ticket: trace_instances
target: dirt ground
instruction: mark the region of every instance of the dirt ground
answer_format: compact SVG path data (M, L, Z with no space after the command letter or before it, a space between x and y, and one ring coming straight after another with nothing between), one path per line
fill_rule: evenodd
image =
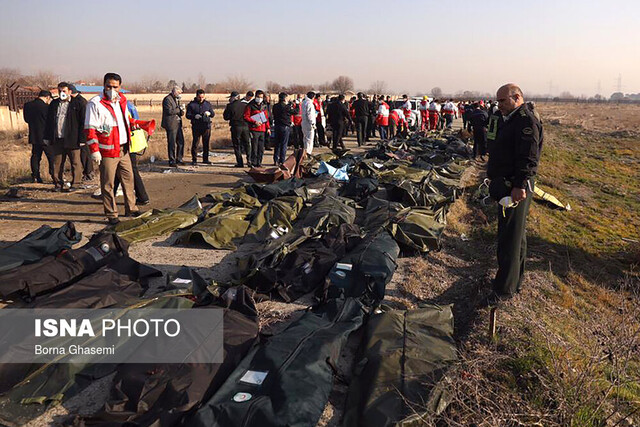
M565 295L568 291L561 285L576 277L579 266L574 258L572 269L564 275L552 264L566 255L558 249L534 239L530 247L530 259L535 268L527 275L526 290L517 297L499 320L502 341L498 344L486 338L489 310L477 308L478 299L494 271L495 237L485 234L491 220L481 210L470 205L469 193L475 189L484 172L485 164L472 162L463 177L462 184L467 190L467 197L457 200L450 210L442 250L419 257L399 259L398 268L388 288L385 303L394 307L414 307L423 301L454 305L456 339L460 345L463 358L475 357L474 361L462 365L466 372L480 376L475 370L487 354L493 359L516 356L507 339L528 332L512 326L540 321L534 308L543 310L535 304L545 304L555 311L544 313L545 319L557 314L559 319L571 319L571 313L552 304L559 287ZM95 232L105 226L100 202L89 197L93 189L70 194L52 193L50 184L19 184L21 199L0 199L0 246L15 241L43 224L58 226L68 220L73 220L83 235L82 244ZM233 168L233 154L229 148L216 148L212 166L168 168L163 161L145 165L140 168L152 202L143 209L177 207L195 194L201 195L227 189L249 179L243 170ZM600 132L608 137L634 139L640 135L640 106L626 105L542 104L537 107L550 131ZM167 272L176 270L183 265L194 267L206 278L223 281L234 265L233 254L229 251L171 246L172 235L132 245L130 251L131 257ZM94 384L85 392L30 423L34 426L50 425L62 419L66 413L90 413L98 409L106 395L109 378ZM304 299L293 304L269 302L259 304L260 318L265 331L276 332L291 322L309 302ZM339 424L348 387L337 380L319 426L335 426ZM342 377L349 379L354 351L360 338L356 333L349 341L338 366ZM538 218L548 214L544 207L534 205L530 227L538 231L547 225ZM356 148L354 138L346 138L347 148ZM519 395L504 395L519 405ZM483 415L473 414L472 420L489 420ZM477 425L504 425L497 421ZM467 396L469 392L462 383L460 390ZM610 300L617 298L599 289ZM554 177L546 177L548 188ZM264 154L267 161L272 152L268 151ZM558 221L562 221L562 213L557 213ZM490 407L492 403L483 401L483 405ZM556 425L545 421L540 425ZM518 408L521 412L530 410Z

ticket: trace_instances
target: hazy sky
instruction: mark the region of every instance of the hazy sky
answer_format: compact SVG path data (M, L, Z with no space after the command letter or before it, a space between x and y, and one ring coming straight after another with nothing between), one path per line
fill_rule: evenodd
M392 91L427 92L436 85L448 93L460 90L494 91L502 82L515 81L528 93L549 93L550 81L553 95L567 90L576 95L595 95L599 81L602 95L614 93L620 73L624 92L640 92L640 0L551 0L517 1L305 0L118 1L70 1L0 0L0 67L20 68L25 74L48 68L68 81L89 76L101 76L107 71L120 72L125 82L145 77L195 82L200 71L210 83L240 73L261 87L268 79L280 83L322 83L343 74L353 77L357 88L367 89L373 80L384 80Z

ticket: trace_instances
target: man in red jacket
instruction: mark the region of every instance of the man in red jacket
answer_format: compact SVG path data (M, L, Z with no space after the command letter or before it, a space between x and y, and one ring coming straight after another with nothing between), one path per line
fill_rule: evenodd
M117 73L107 73L104 77L104 89L102 94L94 97L87 103L84 129L87 142L91 152L91 158L100 166L100 180L104 211L110 225L119 223L116 201L114 194L115 177L118 176L123 188L125 203L125 216L137 216L140 212L136 205L134 189L134 179L131 161L129 154L130 138L130 130L132 126L138 126L146 131L151 135L155 128L155 120L148 122L133 119L129 113L126 97L119 93L122 79Z
M261 167L263 158L266 135L270 134L269 116L267 106L264 102L264 93L261 89L255 92L255 98L245 107L244 118L249 125L251 137L251 142L252 150L250 164L256 167Z
M299 148L303 147L302 119L302 115L300 102L301 102L299 94L292 103L292 108L294 112L292 116L292 123L293 127L292 138L292 144L295 148Z

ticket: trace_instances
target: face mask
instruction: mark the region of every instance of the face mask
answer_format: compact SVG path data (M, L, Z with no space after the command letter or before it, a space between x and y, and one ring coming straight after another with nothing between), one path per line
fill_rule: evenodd
M60 92L59 97L61 101L64 101L68 99L70 97L64 92Z
M261 104L263 100L263 98L255 98L256 102L259 104Z
M105 91L105 94L108 99L113 101L114 100L118 98L118 92L114 89L109 89Z

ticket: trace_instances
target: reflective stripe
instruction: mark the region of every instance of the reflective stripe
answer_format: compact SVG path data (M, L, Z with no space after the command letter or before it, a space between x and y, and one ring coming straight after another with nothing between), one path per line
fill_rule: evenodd
M87 144L90 145L98 143L98 140L96 139L91 139L87 141Z
M100 149L109 150L115 149L113 148L116 146L112 145L106 145L100 144L98 145Z
M488 141L489 140L495 140L497 134L499 117L495 115L492 115L489 120L487 136Z

